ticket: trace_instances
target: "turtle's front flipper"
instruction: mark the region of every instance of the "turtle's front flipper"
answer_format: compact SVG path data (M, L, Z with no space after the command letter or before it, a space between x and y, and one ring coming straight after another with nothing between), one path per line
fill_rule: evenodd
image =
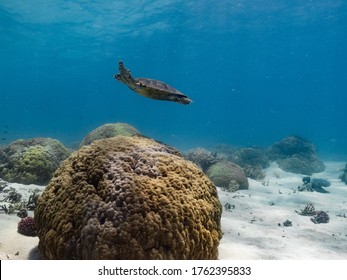
M114 78L130 87L132 89L134 89L138 87L135 80L131 75L130 71L124 67L124 65L122 61L119 61L119 74L116 74L115 73Z

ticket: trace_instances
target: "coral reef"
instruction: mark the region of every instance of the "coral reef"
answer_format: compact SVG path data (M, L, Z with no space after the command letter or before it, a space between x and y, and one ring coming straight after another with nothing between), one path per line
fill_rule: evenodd
M340 175L339 178L341 181L345 182L346 185L347 183L347 164L346 164L345 168L340 171L343 171L343 174Z
M210 166L218 161L216 153L212 152L209 151L203 148L198 148L190 150L189 150L187 154L186 153L185 158L193 162L194 163L205 172Z
M227 159L237 164L242 167L249 166L256 166L262 168L266 168L270 166L270 161L267 156L265 152L261 149L251 148L242 148L233 152L232 155Z
M4 181L0 178L0 192L3 192L6 187L8 186L8 182Z
M324 171L325 167L322 161L318 157L315 145L306 140L301 137L297 136L290 136L283 139L279 142L274 143L268 150L268 156L272 161L276 161L280 168L285 171L299 174L310 175L314 173L320 172Z
M13 187L9 187L3 190L2 198L0 201L0 209L6 214L13 214L17 212L17 216L24 218L27 214L28 210L32 211L36 208L39 195L41 191L37 188L33 190L32 189L28 191L30 195L27 199L26 194L24 199L23 195L14 188Z
M225 160L228 160L237 149L235 149L237 148L223 143L221 143L216 145L212 148L212 151L216 153L219 156L217 157Z
M36 229L35 222L33 217L24 217L26 218L22 218L21 220L18 224L18 233L19 233L26 236L36 236Z
M43 258L48 259L217 259L219 242L222 236L220 223L222 207L219 201L216 188L206 175L192 163L186 160L174 149L153 140L138 136L128 137L118 136L111 138L95 141L90 146L83 146L79 151L72 154L57 171L39 199L34 215L39 239L39 250Z
M88 134L82 141L80 145L80 146L89 145L94 141L97 140L109 138L114 137L119 135L124 136L129 136L140 135L141 133L134 127L128 124L124 123L109 123L98 127L92 131L88 133Z
M28 215L28 211L25 209L20 209L18 213L17 214L18 217L23 218L27 217Z
M310 218L311 221L316 224L323 223L328 223L330 218L328 214L324 211L317 211L312 203L308 203L305 207L304 209L300 209L300 212L295 210L295 212L301 215L306 216L312 216L314 217Z
M207 169L206 174L212 181L215 185L224 189L230 192L236 191L240 189L248 189L249 185L247 178L242 168L236 164L229 161L221 161L212 165Z
M9 193L7 194L2 201L12 203L17 203L21 201L22 196L15 188L11 187L9 189L4 192Z
M43 185L47 184L51 177L62 161L68 157L70 153L63 145L60 141L49 138L34 138L27 140L18 140L11 143L2 149L2 153L6 156L1 157L0 162L0 176L5 180L9 182L13 182L25 184L34 184Z
M330 219L329 215L326 212L322 211L317 211L317 212L314 217L311 218L311 221L316 224L324 223L328 223Z
M283 226L286 227L291 227L292 225L292 221L288 220L287 219L284 223L283 221Z
M224 207L225 211L230 211L231 213L231 209L235 209L235 205L233 205L228 202L224 204Z
M312 161L308 159L308 158L304 156L295 155L291 157L284 159L279 159L276 161L280 168L285 171L295 173L297 174L312 175L313 173L322 172L325 168L323 163L317 159Z
M6 214L12 214L16 211L21 209L21 205L19 204L2 204L1 206L0 204L0 209Z
M302 180L304 184L303 185L298 187L298 191L307 191L312 192L314 191L322 193L329 193L322 187L328 187L331 185L330 181L326 180L327 179L315 178L311 179L310 177L304 177Z
M38 189L34 189L36 190L31 191L31 193L28 199L29 200L24 203L25 204L25 208L32 211L37 207L39 195L40 195L40 190Z
M295 212L301 215L306 216L311 216L316 215L317 211L315 209L314 205L312 203L308 203L305 207L304 209L300 209L301 212L299 212L295 210Z
M261 181L265 179L266 175L262 167L258 165L244 165L243 168L244 172L246 176L247 177L252 179Z

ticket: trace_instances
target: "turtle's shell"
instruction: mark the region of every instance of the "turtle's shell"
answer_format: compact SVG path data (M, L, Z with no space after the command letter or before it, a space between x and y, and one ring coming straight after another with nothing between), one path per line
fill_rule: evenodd
M173 101L184 104L188 104L192 101L188 97L179 91L167 84L158 80L156 80L145 78L136 78L135 81L138 87L135 91L144 96L155 99Z
M167 84L158 80L151 79L145 78L137 78L136 81L137 82L141 84L141 86L151 88L155 90L156 90L173 94L178 94L184 96L185 96L184 94Z

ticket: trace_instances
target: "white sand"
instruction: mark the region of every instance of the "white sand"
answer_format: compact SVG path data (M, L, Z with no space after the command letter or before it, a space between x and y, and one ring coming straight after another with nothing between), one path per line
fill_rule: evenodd
M337 216L347 214L347 186L337 178L341 171L337 170L345 167L345 163L326 162L326 171L318 173L311 177L327 179L331 182L331 187L324 188L330 193L306 192L295 191L298 186L302 184L302 175L285 172L278 168L276 164L272 164L267 170L266 185L254 180L249 179L250 184L249 189L232 193L219 190L219 197L223 206L227 202L236 207L230 211L224 211L222 218L222 229L224 233L219 250L221 259L251 259L256 260L263 259L267 260L276 259L292 260L303 259L309 260L318 259L322 260L329 259L347 260L347 218ZM309 219L312 217L299 215L295 210L299 211L305 207L309 203L313 203L317 211L326 211L331 218L328 224L315 224ZM292 221L292 227L284 227L283 222L287 220ZM274 203L273 207L268 203Z
M22 235L17 232L17 227L18 223L21 219L16 214L6 215L1 209L0 214L0 259L39 259L39 254L37 249L37 245L39 240L38 237L30 237ZM7 187L12 187L22 194L22 198L28 200L31 193L29 193L37 188L42 191L44 188L43 186L31 185L25 185L14 183L10 183ZM0 200L7 194L3 193L0 193ZM33 212L28 210L28 216L33 216ZM6 203L0 203L1 205Z
M340 259L347 260L347 219L336 215L347 216L347 186L337 178L341 171L337 170L345 167L345 162L326 162L326 170L311 177L327 179L332 183L330 187L326 188L330 193L306 192L295 191L302 182L302 175L284 172L273 163L266 171L267 176L264 183L249 179L249 190L238 191L234 193L229 193L218 189L219 195L222 205L229 203L236 207L227 212L223 206L222 224L223 236L219 249L221 259L257 260L262 259L268 260L275 259L295 260L300 259L311 260L315 259L326 260ZM37 250L38 238L24 236L17 233L17 224L20 219L15 215L7 215L0 212L0 259L39 259ZM329 224L315 224L311 221L309 216L302 216L295 212L305 208L307 203L313 203L316 210L327 211L330 217ZM28 189L33 189L37 186L26 186L18 184L10 184L24 195L28 195ZM284 227L283 222L287 220L292 221L292 227ZM272 207L269 202L274 203Z

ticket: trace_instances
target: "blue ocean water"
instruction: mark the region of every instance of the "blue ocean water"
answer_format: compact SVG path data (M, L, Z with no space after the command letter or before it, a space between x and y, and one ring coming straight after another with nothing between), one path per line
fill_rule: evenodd
M119 122L129 123L148 136L183 149L200 146L209 146L222 143L234 146L267 146L289 135L300 135L315 143L321 155L345 160L347 155L347 2L342 0L296 0L292 1L256 0L180 0L105 1L21 0L0 0L0 146L19 138L48 137L59 139L67 146L79 143L88 132L104 123ZM135 77L147 77L165 81L187 95L195 102L187 106L148 99L136 94L113 78L120 59Z

